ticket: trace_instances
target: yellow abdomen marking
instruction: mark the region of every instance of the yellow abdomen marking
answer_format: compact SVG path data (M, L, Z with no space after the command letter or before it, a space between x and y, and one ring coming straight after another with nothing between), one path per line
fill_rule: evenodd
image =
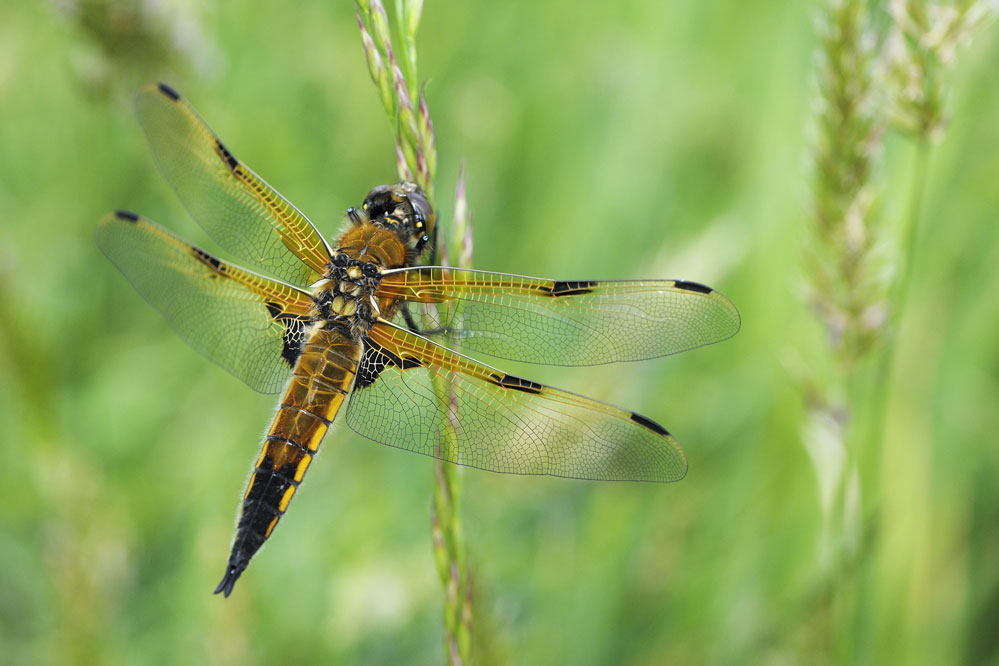
M304 474L310 463L311 463L312 457L311 455L306 455L300 460L296 470L294 478L295 482L300 482L304 478Z
M264 539L268 538L287 509L319 446L352 383L361 352L360 345L337 331L319 329L313 333L301 353L277 414L266 437L244 496L239 533L262 535Z
M281 513L284 513L289 503L297 488L295 485L290 485L285 491L278 508Z

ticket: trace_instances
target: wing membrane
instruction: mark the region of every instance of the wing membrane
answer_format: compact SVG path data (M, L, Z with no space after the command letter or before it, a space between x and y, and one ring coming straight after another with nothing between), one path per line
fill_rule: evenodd
M182 338L198 351L258 391L272 393L281 390L288 378L306 335L312 301L310 295L289 285L266 278L223 262L174 235L159 225L131 213L119 212L104 218L98 225L96 243L146 300L158 310Z
M682 449L665 429L643 416L571 393L515 377L451 351L388 322L378 322L370 331L346 414L347 424L358 433L379 442L460 464L498 472L607 480L676 481L685 475L687 464Z
M306 217L244 164L236 159L189 104L167 85L159 84L146 87L136 98L136 112L159 167L195 220L224 248L255 268L292 284L307 285L316 280L329 259L330 251L324 239Z
M558 281L498 273L437 267L419 267L388 272L378 288L381 295L407 301L412 319L430 322L423 334L443 344L499 358L550 365L577 366L646 359L672 354L727 339L736 333L740 325L739 314L730 301L716 291L698 283L674 280L618 281ZM403 325L401 312L396 322Z

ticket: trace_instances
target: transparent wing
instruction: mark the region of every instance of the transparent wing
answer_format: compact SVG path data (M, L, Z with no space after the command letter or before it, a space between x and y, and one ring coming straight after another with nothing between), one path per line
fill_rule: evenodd
M346 421L355 432L376 441L462 465L498 472L606 480L675 481L686 475L686 457L672 436L658 424L638 414L508 374L451 351L392 324L380 321L370 330L346 414Z
M647 359L671 354L728 339L738 331L741 321L737 310L723 295L699 283L676 280L615 281L559 281L490 272L432 267L421 267L388 271L379 286L379 294L387 298L410 301L396 313L394 322L404 327L407 315L420 326L420 333L443 344L494 357L538 364L574 366Z
M330 250L324 239L306 217L244 164L236 159L188 103L164 83L145 87L136 98L136 112L160 169L196 221L225 249L251 266L292 284L307 285L315 281L329 260Z
M175 331L196 350L260 392L273 393L283 389L306 336L312 302L310 295L289 285L266 278L223 262L174 235L159 225L132 213L118 212L107 216L99 224L96 234L97 244L144 298L160 312Z

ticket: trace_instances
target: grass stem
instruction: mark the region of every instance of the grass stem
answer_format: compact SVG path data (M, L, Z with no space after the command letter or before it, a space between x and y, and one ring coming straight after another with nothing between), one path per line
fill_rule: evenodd
M397 173L400 180L417 182L434 206L434 182L437 161L434 130L424 92L418 85L416 40L423 4L422 0L396 0L394 29L381 0L356 0L357 20L370 74L377 88L394 133ZM444 640L445 662L454 666L470 663L473 609L460 515L460 472L455 466L438 459L435 469L431 511L431 535L436 565L444 593ZM454 260L462 268L470 267L472 238L462 170L459 174L452 224L445 230L440 229L442 222L440 215L435 228L431 264L447 265L444 244L460 249ZM442 425L441 457L454 459L457 448L457 399L446 378L438 375L432 382L446 420ZM400 49L393 49L392 32ZM395 54L401 54L401 65Z

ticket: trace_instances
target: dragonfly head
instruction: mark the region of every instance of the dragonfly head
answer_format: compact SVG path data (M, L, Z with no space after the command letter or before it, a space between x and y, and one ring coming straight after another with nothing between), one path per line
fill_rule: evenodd
M410 182L404 182L399 184L378 186L370 191L364 201L363 209L372 220L383 225L393 227L408 246L418 251L423 249L432 236L436 215L426 196L419 186Z

